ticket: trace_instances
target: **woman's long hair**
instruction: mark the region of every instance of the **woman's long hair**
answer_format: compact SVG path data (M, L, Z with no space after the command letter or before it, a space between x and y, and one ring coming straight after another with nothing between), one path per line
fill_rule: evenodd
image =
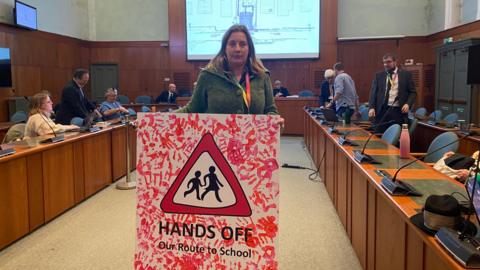
M246 26L239 24L235 24L228 29L223 36L220 50L215 57L211 60L207 66L207 68L220 68L224 70L230 70L226 53L226 49L228 40L233 33L238 32L242 32L245 34L247 41L249 50L247 60L245 65L247 66L249 70L255 73L260 74L265 73L266 69L260 59L257 59L253 42L252 38Z
M47 91L43 91L41 92L36 94L30 99L29 110L29 116L39 113L41 113L41 106L50 95Z

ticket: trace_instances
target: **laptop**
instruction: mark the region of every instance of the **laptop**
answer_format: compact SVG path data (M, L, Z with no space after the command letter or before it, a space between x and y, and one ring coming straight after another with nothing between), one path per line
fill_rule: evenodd
M323 108L325 109L322 109L323 114L326 121L334 122L338 122L339 120L339 119L336 113L333 109Z
M90 129L92 129L94 121L95 115L95 113L93 112L89 114L88 114L86 118L84 120L83 126L82 126L77 129L73 129L69 131L80 132L94 132Z

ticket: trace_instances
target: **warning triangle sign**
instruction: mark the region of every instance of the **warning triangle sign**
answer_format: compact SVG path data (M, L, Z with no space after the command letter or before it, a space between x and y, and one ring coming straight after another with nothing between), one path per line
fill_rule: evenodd
M234 172L216 144L211 133L206 133L202 138L162 200L160 205L163 211L169 213L232 216L251 216L252 212L250 206L243 190Z

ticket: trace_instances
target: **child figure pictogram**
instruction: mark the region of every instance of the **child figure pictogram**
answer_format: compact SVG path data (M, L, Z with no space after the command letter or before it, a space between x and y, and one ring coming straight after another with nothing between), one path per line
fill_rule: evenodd
M196 194L197 200L201 200L200 195L200 189L199 191L200 186L205 186L201 184L201 180L200 179L201 173L200 171L196 171L195 173L195 177L189 180L188 185L187 183L187 187L188 189L191 184L191 188L185 192L184 193L184 197L186 197L186 196L194 191L196 191Z

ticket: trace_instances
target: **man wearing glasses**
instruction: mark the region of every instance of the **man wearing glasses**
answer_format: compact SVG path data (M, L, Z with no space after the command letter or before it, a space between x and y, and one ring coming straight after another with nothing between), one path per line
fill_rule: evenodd
M88 70L84 69L76 69L73 75L73 79L69 82L67 84L62 91L62 95L59 110L56 116L56 122L65 125L70 124L70 121L75 117L79 117L85 119L93 111L97 116L101 117L101 114L96 110L95 105L88 100L83 90L89 79L89 74Z
M415 85L410 72L405 70L400 69L397 65L397 56L391 53L388 53L383 56L383 61L384 71L376 73L372 83L369 102L369 118L375 118L376 125L383 118L383 122L393 121L390 125L408 123L408 112L414 103L415 102L416 94ZM375 132L381 133L387 129L389 125L378 125L378 126Z

